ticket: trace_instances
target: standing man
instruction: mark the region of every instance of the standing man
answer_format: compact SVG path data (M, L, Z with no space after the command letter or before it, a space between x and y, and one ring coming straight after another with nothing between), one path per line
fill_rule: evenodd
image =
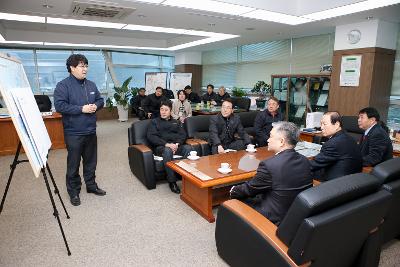
M73 54L67 59L66 64L70 76L59 82L56 86L54 93L54 101L56 110L62 114L66 147L68 152L67 161L66 186L70 199L72 205L77 206L81 204L79 196L81 188L81 178L79 174L79 170L81 158L83 159L83 174L87 192L102 196L106 195L105 191L99 188L95 180L96 176L95 174L97 162L97 146L96 123L96 111L100 109L104 106L104 101L94 82L86 79L88 67L88 60L84 55L78 54Z
M362 159L360 151L357 144L354 139L343 131L342 128L341 115L337 112L326 112L321 119L321 124L322 136L330 138L322 146L319 154L314 159L310 161L311 165L311 170L317 178L324 180L329 180L350 174L357 173L362 171Z
M254 125L256 136L255 135L256 141L259 147L267 146L267 141L269 138L271 129L273 128L272 123L284 120L283 119L283 115L279 112L279 100L273 96L268 99L267 109L258 113L255 120Z
M274 152L274 156L260 162L255 177L243 184L232 187L230 192L231 198L243 199L243 201L251 206L273 223L278 225L285 216L289 208L296 197L300 192L312 186L312 178L308 159L294 150L299 138L299 131L295 124L288 122L277 122L271 131L268 141L268 150Z
M166 171L170 189L173 193L180 194L180 189L176 182L177 178L173 170L166 165L167 162L172 161L174 155L179 155L185 158L188 156L190 151L192 150L190 145L185 144L187 137L185 130L182 127L179 121L173 119L171 115L172 105L171 101L161 101L160 116L152 120L147 131L147 139L151 145L154 153L159 156L162 156L164 167Z
M210 120L209 131L209 142L211 146L212 154L220 154L225 153L225 149L241 150L245 149L246 145L251 143L250 138L246 132L245 132L240 120L239 116L233 113L233 105L231 100L229 99L222 102L221 112L216 115L211 116Z
M393 146L388 134L380 124L380 116L378 112L375 108L371 107L360 109L358 119L358 124L359 128L365 130L364 134L361 139L359 144L363 161L363 166L374 166L377 164L392 158L393 156Z

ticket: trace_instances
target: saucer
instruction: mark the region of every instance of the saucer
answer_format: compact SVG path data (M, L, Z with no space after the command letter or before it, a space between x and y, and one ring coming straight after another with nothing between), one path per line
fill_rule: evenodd
M233 169L227 168L228 169L218 168L218 171L221 173L226 174L231 172L232 170Z
M197 160L201 157L199 156L190 156L190 154L187 158L191 160Z
M252 150L246 149L246 151L252 153L252 152L256 152L257 150L258 149L254 149Z

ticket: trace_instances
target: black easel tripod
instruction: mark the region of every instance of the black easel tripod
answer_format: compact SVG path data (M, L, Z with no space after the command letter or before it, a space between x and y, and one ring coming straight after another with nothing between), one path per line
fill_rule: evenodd
M67 252L70 257L71 253L64 232L55 203L46 174L46 169L47 169L53 185L54 189L54 193L57 194L65 212L68 220L70 217L66 209L62 199L59 193L59 191L54 179L48 163L46 163L46 168L42 168L41 170L45 183L50 199L53 209L53 214L56 218L58 222L67 251ZM18 160L18 159L22 145L21 142L19 142L15 156L13 162L10 166L11 170L7 184L5 190L1 203L0 208L0 215L2 211L4 204L14 172L16 167L19 163L28 162L28 160Z

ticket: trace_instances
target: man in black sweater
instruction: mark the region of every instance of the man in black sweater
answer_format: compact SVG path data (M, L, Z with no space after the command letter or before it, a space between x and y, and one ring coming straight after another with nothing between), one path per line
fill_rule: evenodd
M362 159L360 151L357 144L354 139L342 130L341 115L337 112L326 112L321 119L321 124L322 136L330 138L322 146L320 153L312 160L310 161L311 165L311 171L314 172L314 177L324 180L329 180L350 174L357 173L362 171Z
M189 102L194 103L200 103L201 101L201 100L198 94L194 92L192 92L192 87L190 85L186 85L188 86L185 86L184 91L185 89L186 98Z
M289 208L296 197L300 192L312 186L312 178L308 159L294 150L294 148L299 138L299 130L292 122L279 122L273 127L268 140L268 150L274 152L274 156L260 162L255 177L243 184L232 187L230 192L231 198L243 199L243 201L251 206L274 223L278 225L285 216Z
M145 116L144 111L142 105L143 102L146 97L145 92L145 88L140 88L136 96L133 97L130 102L132 109L132 114L136 114L137 117L142 120Z
M214 105L216 105L216 103L215 101L217 96L213 90L214 90L214 86L212 84L208 84L210 85L207 85L207 91L202 97L202 101L205 103L209 101L210 102Z
M180 193L180 189L176 183L177 179L173 170L166 166L166 163L173 160L173 155L179 155L185 158L187 157L191 150L191 146L185 144L187 137L186 133L179 122L171 117L172 103L168 100L161 102L160 112L160 116L152 120L147 131L147 138L152 147L154 153L159 156L162 156L165 169L167 174L167 178L171 191L178 194Z
M272 127L272 123L284 120L283 119L283 115L279 112L279 100L273 96L268 99L267 109L258 113L254 123L254 125L256 136L255 136L258 147L267 146L267 141L269 138Z
M358 126L365 131L359 143L360 148L363 161L363 166L374 166L377 164L392 158L393 156L393 146L388 134L380 124L380 116L378 112L374 107L370 107L359 110Z
M212 154L217 154L225 153L225 149L243 150L247 144L251 143L250 139L248 135L244 130L239 117L233 113L233 105L230 99L226 99L222 104L221 111L218 115L211 116L210 120L209 131L209 142L212 148ZM236 139L236 135L241 139Z
M163 94L163 90L161 87L157 87L155 93L151 94L143 101L142 105L148 119L149 118L155 118L160 116L160 110L161 102L164 101L168 100Z

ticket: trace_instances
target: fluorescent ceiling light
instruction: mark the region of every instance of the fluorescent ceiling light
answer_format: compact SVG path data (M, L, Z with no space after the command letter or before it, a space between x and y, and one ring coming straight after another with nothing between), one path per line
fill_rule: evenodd
M44 42L44 45L53 46L65 46L82 47L95 47L95 44L85 44L69 43L56 43L48 42Z
M20 44L35 45L43 45L43 42L38 42L22 41L1 41L1 43L12 44Z
M118 29L122 29L127 24L119 23L114 23L97 21L81 20L69 19L59 18L47 17L47 23L51 24L68 25L78 26L87 27L108 28Z
M0 20L4 20L21 21L30 22L45 23L45 17L36 16L24 15L15 14L7 13L0 13Z
M138 2L143 2L148 3L159 4L165 0L138 0Z
M5 40L5 39L2 35L1 33L0 36L0 42L4 42Z
M263 10L258 9L258 10L253 11L242 15L241 16L245 17L274 22L280 23L284 24L295 25L306 23L312 21L311 19L294 16L280 13Z
M255 8L238 5L210 0L195 1L181 0L167 0L163 2L162 1L162 5L166 5L170 6L186 8L207 11L221 13L232 15L238 15L249 12L255 10Z
M162 27L146 26L142 25L138 25L128 24L128 25L123 28L123 29L137 31L157 32L163 33L182 34L183 34L189 30L183 29L168 28Z
M307 15L303 15L302 17L314 20L321 20L341 16L350 14L364 11L382 7L400 3L400 1L392 0L369 0L365 1L359 2L356 3L338 7L318 12L312 13Z
M145 47L127 46L109 45L95 45L96 48L107 48L124 49L135 49L152 50L169 50L168 48L150 47Z
M235 37L228 36L224 37L212 37L204 39L191 42L179 45L173 46L174 47L169 47L168 50L173 51L182 49L186 48L200 45L205 44L211 43L215 42L230 39Z

